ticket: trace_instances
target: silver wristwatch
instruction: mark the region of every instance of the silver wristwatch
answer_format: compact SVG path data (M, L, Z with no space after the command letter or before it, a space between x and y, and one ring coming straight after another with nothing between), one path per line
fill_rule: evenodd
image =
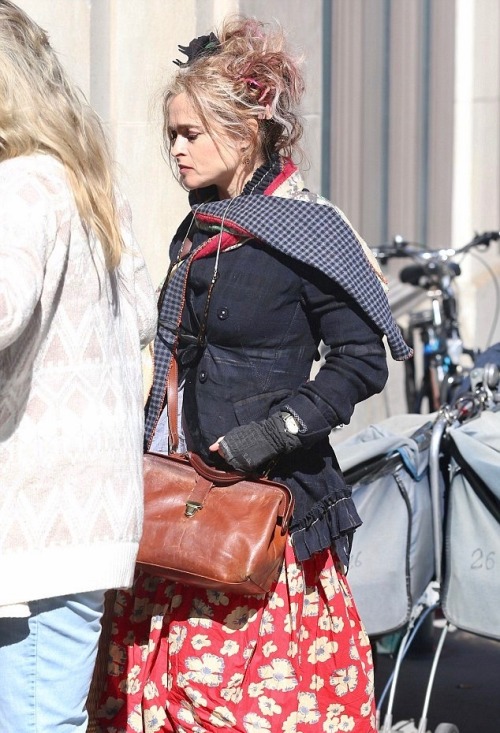
M288 412L281 412L280 415L283 421L285 428L286 432L292 435L297 435L300 430L300 426L298 422L294 416Z

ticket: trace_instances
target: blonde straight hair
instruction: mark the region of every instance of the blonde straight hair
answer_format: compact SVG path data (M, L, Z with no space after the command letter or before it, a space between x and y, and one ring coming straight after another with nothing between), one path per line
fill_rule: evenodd
M101 242L107 267L112 270L119 264L123 245L115 200L111 155L100 120L77 87L71 83L50 44L46 33L17 6L8 0L0 0L0 161L37 152L53 155L59 159L65 167L83 225L89 234L91 230Z

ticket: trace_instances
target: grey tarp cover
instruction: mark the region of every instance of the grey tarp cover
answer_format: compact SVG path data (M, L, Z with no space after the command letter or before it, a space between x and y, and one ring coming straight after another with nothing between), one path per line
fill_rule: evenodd
M445 556L444 578L442 592L442 604L445 617L459 628L495 639L500 639L500 530L499 521L500 493L500 412L484 411L478 417L456 428L449 428L449 436L459 451L459 460L451 458L451 477L446 517L444 552ZM469 465L480 480L472 476L466 477ZM458 465L465 462L465 468Z
M429 451L427 446L434 415L400 415L370 426L354 436L338 444L333 443L341 467L353 488L353 497L363 523L354 536L348 577L359 612L369 635L374 636L391 632L404 626L409 619L411 610L434 575L432 508L428 472ZM369 473L363 478L350 479L366 463ZM420 432L420 438L411 438L416 432Z

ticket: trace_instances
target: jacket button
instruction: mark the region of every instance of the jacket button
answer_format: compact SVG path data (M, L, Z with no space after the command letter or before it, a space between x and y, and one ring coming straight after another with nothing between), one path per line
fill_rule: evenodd
M217 314L217 315L220 320L224 320L228 318L229 314L229 309L226 307L222 307L218 309Z
M205 371L201 371L198 376L199 382L203 383L206 382L207 378L207 372Z

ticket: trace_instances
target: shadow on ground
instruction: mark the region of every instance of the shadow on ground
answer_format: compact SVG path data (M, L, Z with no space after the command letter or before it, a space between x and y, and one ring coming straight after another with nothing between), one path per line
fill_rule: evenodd
M453 723L458 727L459 733L500 733L500 642L487 639L452 628L447 635L440 658L431 695L427 719L427 730L433 733L439 723ZM413 718L417 730L422 713L434 652L429 646L435 649L441 629L435 625L432 634L432 643L424 650L414 650L403 662L394 700L393 715L393 727L398 722ZM379 700L386 683L394 668L395 658L390 655L377 653L375 678L377 700ZM387 707L388 695L382 706L382 723Z

